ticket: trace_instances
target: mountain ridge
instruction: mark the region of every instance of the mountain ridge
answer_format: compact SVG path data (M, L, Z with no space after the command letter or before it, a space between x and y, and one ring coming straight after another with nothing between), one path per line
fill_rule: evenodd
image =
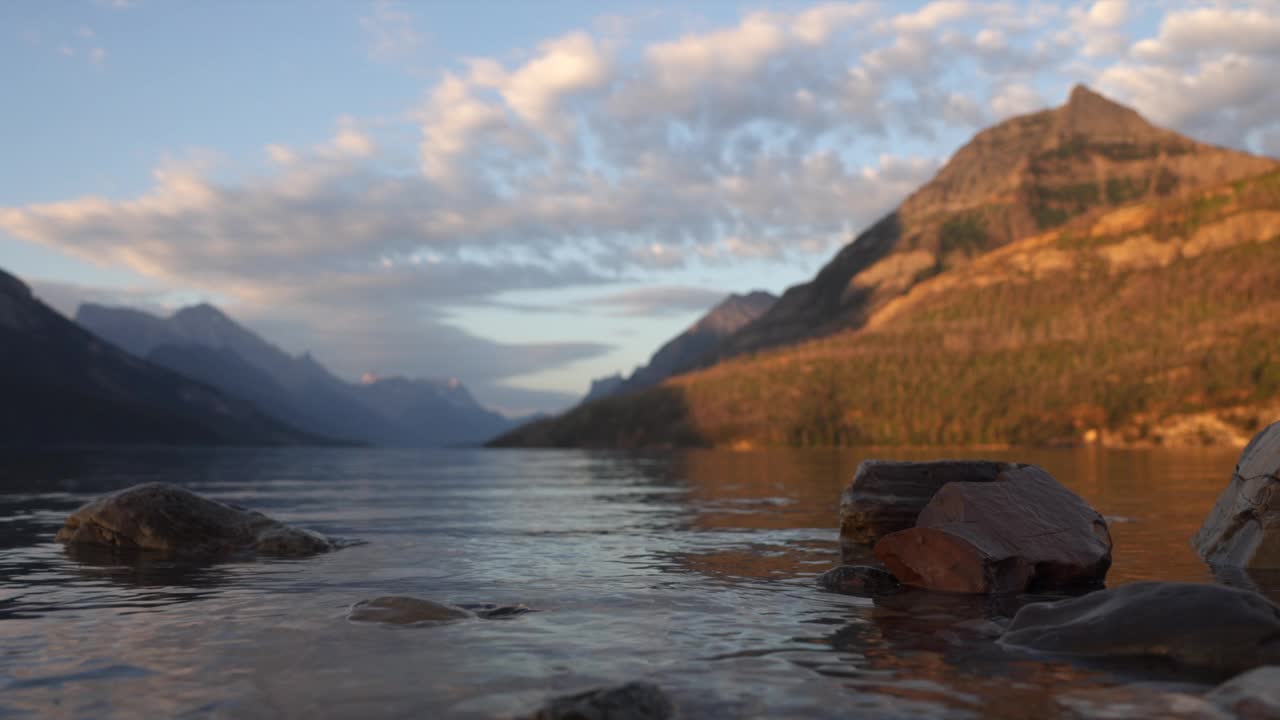
M840 251L810 282L789 289L772 309L731 336L703 364L644 392L589 403L558 418L517 429L495 440L497 446L836 445L1050 444L1100 441L1116 444L1179 442L1201 436L1232 443L1274 405L1280 412L1280 345L1279 308L1274 303L1280 234L1280 162L1195 142L1149 124L1133 111L1078 87L1064 106L1005 121L976 135L933 179Z
M0 445L73 445L118 443L278 445L283 444L332 444L328 439L294 429L260 412L251 404L136 357L83 329L38 300L20 279L0 270L0 394L5 400L5 412L0 414Z
M292 356L241 325L217 307L207 303L181 308L165 319L139 310L86 303L76 313L77 321L140 356L244 397L269 413L310 431L362 443L403 446L479 443L512 426L504 417L480 406L457 380L412 380L394 376L356 385L338 378L308 353Z

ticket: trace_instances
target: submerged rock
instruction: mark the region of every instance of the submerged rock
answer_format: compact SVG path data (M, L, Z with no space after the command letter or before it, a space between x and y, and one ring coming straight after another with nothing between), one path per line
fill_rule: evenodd
M1270 663L1280 663L1280 608L1256 593L1216 585L1167 582L1140 582L1061 601L1027 605L1019 611L999 641L1003 646L1090 657L1161 657L1179 665L1232 674Z
M1110 566L1112 544L1105 520L1097 511L1039 467L1026 465L1003 469L992 482L951 482L938 491L919 515L915 527L887 535L875 546L875 555L904 584L931 590L967 593L1005 593L1101 585Z
M675 716L674 705L658 686L647 682L632 682L619 686L594 690L579 694L553 699L542 709L532 716L532 720L666 720Z
M468 605L452 605L425 599L403 596L383 596L354 603L348 615L348 619L357 622L374 622L398 625L441 624L474 618L493 619L505 619L515 617L532 611L523 605L511 606L501 606L490 604Z
M1216 688L1204 697L1206 701L1230 713L1235 717L1251 720L1280 720L1280 666L1273 665L1255 669L1231 679Z
M993 482L1002 471L1018 466L1009 463L989 461L960 461L906 462L867 460L860 464L850 485L842 494L840 509L842 546L872 546L884 536L914 526L918 515L942 487L953 482Z
M1183 692L1168 692L1140 686L1119 686L1115 687L1075 691L1056 697L1054 702L1060 712L1057 717L1067 720L1132 720L1136 718L1159 718L1163 720L1233 720L1233 717L1203 698Z
M869 597L897 592L901 589L901 585L893 575L884 569L863 565L841 565L825 572L818 579L818 584L822 587L835 592Z
M134 486L102 497L78 509L67 518L55 538L58 542L156 551L193 556L218 556L248 552L284 556L303 556L335 550L334 542L314 532L288 526L261 513L208 499L175 485L154 482Z
M1194 547L1205 560L1211 563L1260 569L1280 568L1280 422L1276 422L1255 436L1242 453L1231 479L1193 540Z

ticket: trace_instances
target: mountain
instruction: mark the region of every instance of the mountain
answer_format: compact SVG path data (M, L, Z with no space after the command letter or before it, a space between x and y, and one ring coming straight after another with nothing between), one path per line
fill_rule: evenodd
M122 346L134 354L248 400L270 414L309 432L376 445L431 446L480 442L512 426L500 415L480 407L458 381L407 380L402 378L373 379L357 385L339 379L308 354L292 356L242 326L212 305L204 304L182 309L166 319L133 309L86 304L80 307L75 318L80 324Z
M769 312L729 337L714 352L715 363L642 392L585 404L556 419L530 424L495 440L498 445L621 446L666 445L841 445L1052 444L1094 441L1117 445L1237 443L1280 412L1280 162L1198 143L1148 124L1141 116L1084 88L1075 88L1065 106L1008 121L977 135L927 184L838 253L813 281L790 289Z
M0 417L0 445L54 445L124 443L171 444L293 444L322 442L321 438L300 432L259 412L253 405L131 355L85 331L36 299L20 280L0 270L0 395L5 405Z
M744 295L732 294L715 306L691 326L659 348L650 358L647 364L639 367L627 379L617 375L594 380L585 401L612 395L631 392L658 384L669 377L697 365L701 360L735 332L764 314L778 299L771 294L763 291L754 291Z

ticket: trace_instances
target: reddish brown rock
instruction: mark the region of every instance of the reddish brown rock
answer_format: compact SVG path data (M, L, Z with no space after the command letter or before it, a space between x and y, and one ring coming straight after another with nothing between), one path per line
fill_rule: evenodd
M1214 564L1264 569L1280 568L1280 421L1260 432L1243 451L1231 479L1193 540L1194 547L1206 561Z
M1034 589L1068 588L1102 583L1111 562L1111 539L1104 519L1097 511L1038 466L1019 466L1004 469L993 482L956 482L943 486L919 515L916 527L887 535L875 546L874 553L903 584L934 590L965 593L1008 593Z
M954 482L992 482L1003 470L1018 467L1009 463L985 461L900 462L876 460L867 460L860 464L852 482L842 495L840 510L842 545L848 547L873 546L885 535L915 526L918 515L944 485Z

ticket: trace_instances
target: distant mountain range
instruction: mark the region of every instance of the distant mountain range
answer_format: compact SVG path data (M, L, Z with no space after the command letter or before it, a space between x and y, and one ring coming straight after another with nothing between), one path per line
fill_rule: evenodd
M1078 85L1063 106L1007 120L974 136L930 181L837 253L812 281L790 289L759 318L742 326L678 375L645 390L595 399L555 418L526 425L495 440L495 445L618 446L682 445L1049 444L1096 441L1113 444L1238 442L1280 411L1280 162L1198 142L1149 124L1136 112Z
M89 333L35 298L28 287L16 278L0 270L0 438L0 446L27 445L74 445L116 443L178 444L241 444L245 445L322 443L326 439L292 428L260 411L254 404L131 355Z
M511 427L513 422L479 405L458 380L412 380L396 377L382 379L369 376L360 385L339 379L308 354L293 357L242 326L208 303L186 308L164 318L133 309L84 304L77 311L76 321L88 330L146 360L245 399L288 424L313 434L368 444L403 446L436 446L479 443Z
M763 315L778 300L774 295L763 291L754 291L744 295L732 294L715 306L691 326L658 349L644 366L638 367L627 379L618 374L594 380L584 401L588 401L607 396L631 392L653 386L674 375L696 366L709 353L716 349L721 342L746 325Z

